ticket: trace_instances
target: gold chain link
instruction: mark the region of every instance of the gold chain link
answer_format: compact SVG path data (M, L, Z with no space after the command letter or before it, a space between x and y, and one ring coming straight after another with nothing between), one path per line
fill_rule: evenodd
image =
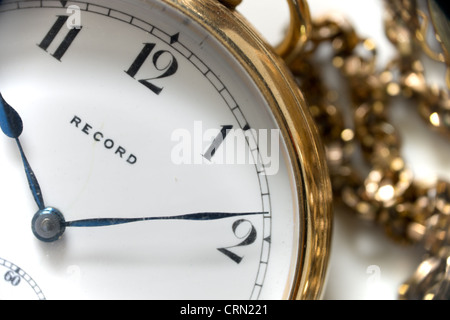
M309 105L324 141L336 201L350 208L361 218L372 221L382 226L390 237L402 243L411 244L422 243L427 252L427 256L414 275L402 285L399 291L399 299L450 299L450 183L441 179L425 183L416 179L402 157L400 139L396 128L389 119L389 109L394 107L394 98L403 98L416 105L419 113L433 129L450 138L450 102L447 89L441 89L427 84L421 60L422 48L429 48L425 45L424 30L425 20L422 12L418 11L414 0L385 1L386 13L385 27L387 37L396 48L397 57L388 63L384 69L377 70L377 50L373 41L359 36L351 24L341 16L330 15L313 21L309 42L293 57L288 57L287 62L296 77ZM343 116L349 114L336 106L336 93L327 87L320 71L317 51L326 43L332 47L331 62L345 80L351 106L349 118ZM354 159L357 150L361 150L363 157L370 168L367 174L355 165ZM437 61L445 63L437 54Z

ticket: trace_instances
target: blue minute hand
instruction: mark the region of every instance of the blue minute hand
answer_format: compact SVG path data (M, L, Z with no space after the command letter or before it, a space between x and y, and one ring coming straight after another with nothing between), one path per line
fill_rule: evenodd
M235 213L213 212L204 212L202 213L197 213L173 216L152 217L136 218L99 218L65 222L65 227L100 227L117 225L129 223L146 221L165 220L182 220L205 221L216 220L242 216L259 215L268 214L265 212L257 212Z
M32 228L33 232L38 239L45 242L53 242L60 239L68 227L82 228L101 227L105 227L144 221L171 220L207 221L224 219L236 217L241 217L255 215L264 215L268 212L243 212L239 213L211 212L206 212L169 216L168 216L133 218L96 218L72 221L66 222L63 215L55 208L50 207L37 212L33 218L32 223Z
M34 198L40 210L43 210L45 207L41 191L39 184L31 167L24 153L22 146L20 142L19 137L22 133L23 129L23 123L21 118L17 112L5 101L3 97L0 92L0 124L1 128L5 135L11 138L15 139L21 156L30 188L32 192Z

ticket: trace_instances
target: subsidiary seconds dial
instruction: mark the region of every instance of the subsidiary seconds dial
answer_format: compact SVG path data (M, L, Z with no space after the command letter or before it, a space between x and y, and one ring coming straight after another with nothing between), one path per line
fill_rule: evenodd
M28 299L32 299L45 300L45 296L41 289L31 276L18 266L11 262L0 257L0 274L4 277L0 280L1 282L1 297L0 295L1 300L8 300L17 299L21 300Z
M0 51L0 124L5 135L0 138L0 171L2 175L0 212L5 220L0 226L0 244L0 256L20 257L39 279L47 298L168 299L277 299L290 297L305 248L304 204L299 192L303 188L287 136L264 92L238 59L204 27L184 12L183 5L175 1L131 1L127 0L53 1L0 1L0 41L9 44ZM67 269L74 266L78 272L77 282L67 276Z

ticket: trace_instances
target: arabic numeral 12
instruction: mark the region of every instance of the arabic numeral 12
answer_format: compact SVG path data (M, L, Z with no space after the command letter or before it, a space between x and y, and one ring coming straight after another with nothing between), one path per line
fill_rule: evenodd
M162 92L163 88L158 86L153 83L154 80L165 78L173 75L177 72L178 68L178 63L176 59L172 53L166 50L161 50L155 52L151 58L153 70L159 73L159 75L147 78L139 79L138 78L138 82L142 84L153 92L158 95ZM143 48L130 67L126 72L130 77L135 78L135 77L153 52L156 45L155 43L145 43Z

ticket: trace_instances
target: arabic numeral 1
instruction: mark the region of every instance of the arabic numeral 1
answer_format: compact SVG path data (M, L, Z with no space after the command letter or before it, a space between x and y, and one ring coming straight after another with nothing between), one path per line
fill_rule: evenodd
M19 285L21 280L20 276L16 274L16 273L12 271L8 271L5 275L4 278L5 281L10 283L13 286L17 286Z

